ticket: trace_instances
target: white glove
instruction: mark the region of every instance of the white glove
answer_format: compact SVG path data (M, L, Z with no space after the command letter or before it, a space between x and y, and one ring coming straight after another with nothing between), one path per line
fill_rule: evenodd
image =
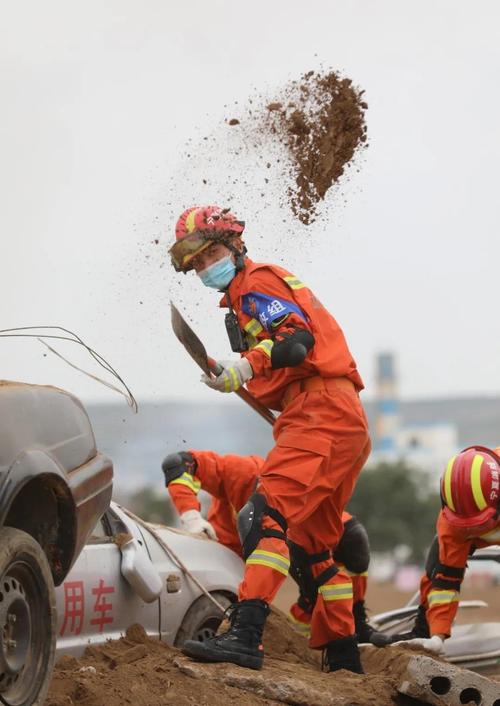
M419 646L428 651L438 655L444 653L444 641L439 635L435 635L430 638L416 638L405 641L401 641L393 643L395 645L410 645Z
M225 363L219 363L225 369L215 378L203 374L200 380L208 386L221 392L231 392L236 391L241 387L249 380L253 377L253 371L251 366L245 358Z
M212 525L208 521L204 519L199 511L194 509L181 513L180 518L182 528L190 534L206 534L209 538L217 541L217 535Z

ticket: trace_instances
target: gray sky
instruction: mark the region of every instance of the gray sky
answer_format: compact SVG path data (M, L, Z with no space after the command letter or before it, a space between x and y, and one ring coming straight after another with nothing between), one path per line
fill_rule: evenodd
M407 397L499 392L500 335L497 324L500 248L498 233L498 165L500 161L500 8L497 1L431 0L323 0L266 2L115 0L20 2L4 4L0 24L0 70L2 105L0 126L1 234L1 328L52 323L72 328L119 370L140 400L182 397L211 401L215 393L201 386L197 371L170 332L168 302L172 297L192 318L214 357L229 357L221 313L215 309L216 295L206 290L193 275L181 279L173 274L164 257L173 235L173 217L193 201L226 203L229 193L233 209L247 222L247 243L255 260L279 260L309 284L341 323L368 389L373 394L374 353L385 348L397 352L402 394ZM256 91L271 91L319 64L342 71L365 90L370 147L336 192L328 196L316 224L306 229L277 208L258 206L253 182L262 176L249 170L249 186L231 187L223 157L223 120ZM1 377L66 386L85 400L114 399L113 395L43 351L38 342L3 339L0 347ZM199 140L212 133L221 141L219 156L186 157L186 139ZM90 361L68 344L58 350L98 375ZM219 173L207 186L202 183L205 168ZM231 166L240 177L244 163Z

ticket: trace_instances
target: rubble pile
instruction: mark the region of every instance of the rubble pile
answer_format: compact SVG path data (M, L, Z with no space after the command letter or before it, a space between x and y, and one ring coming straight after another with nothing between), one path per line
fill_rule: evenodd
M294 632L282 612L273 609L266 628L264 641L266 656L264 668L259 671L245 669L229 664L208 664L193 662L176 649L147 637L142 627L133 625L124 638L96 647L88 647L82 659L64 656L56 665L46 706L122 706L127 703L136 706L193 706L231 706L237 701L240 706L291 704L306 706L404 706L410 700L398 692L398 686L415 651L404 647L386 649L362 648L362 659L366 674L359 675L344 671L329 675L320 671L320 654L308 649L306 639ZM414 699L410 702L415 706L432 702Z

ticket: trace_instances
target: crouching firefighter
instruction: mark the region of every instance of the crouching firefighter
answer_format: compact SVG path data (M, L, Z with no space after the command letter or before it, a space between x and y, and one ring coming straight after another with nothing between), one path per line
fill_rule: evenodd
M429 550L425 571L420 584L420 603L413 628L409 632L392 636L394 642L405 640L438 654L444 651L444 640L450 637L459 602L461 585L465 574L468 558L476 549L498 544L500 539L500 447L493 450L480 446L473 446L466 449L450 459L441 478L441 493L442 507L437 520L437 534Z
M255 489L264 459L256 455L244 456L231 454L223 455L210 451L190 450L171 453L163 460L162 468L171 499L180 516L181 524L184 530L194 534L205 534L242 556L242 549L236 525L236 514L244 505ZM370 551L368 538L365 528L359 520L345 511L342 516L343 532L340 542L334 552L334 557L338 567L344 569L351 577L353 588L353 610L356 634L359 642L368 642L380 646L390 643L391 638L375 630L368 622L365 606ZM300 594L298 599L290 608L288 617L295 629L305 637L309 637L312 611L317 598L316 584L311 573L307 555L303 554L298 546L292 545L290 549L290 575L298 585ZM206 519L201 514L198 493L201 489L212 495Z
M219 392L230 393L244 385L263 404L281 413L273 426L275 445L263 463L257 490L237 515L246 568L228 632L202 642L187 641L182 648L186 654L200 660L234 663L259 669L263 662L262 635L270 604L288 573L290 561L287 539L302 548L309 557L311 571L319 592L312 611L310 647L325 650L325 661L332 671L343 668L362 673L352 610L352 583L350 577L334 563L330 547L337 547L343 532L342 515L370 450L367 420L358 395L364 386L340 326L307 286L294 275L279 266L251 262L242 237L245 224L228 210L213 205L187 208L176 225L176 243L169 249L175 270L186 273L193 268L202 284L222 292L221 306L227 308L226 323L232 349L241 356L225 365L220 376L204 376L201 381Z

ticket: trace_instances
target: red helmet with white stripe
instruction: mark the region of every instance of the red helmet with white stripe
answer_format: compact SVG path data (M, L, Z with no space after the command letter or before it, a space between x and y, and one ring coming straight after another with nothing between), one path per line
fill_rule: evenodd
M441 480L441 493L444 517L451 525L465 529L475 527L482 527L498 517L500 506L500 457L498 453L499 449L492 450L481 446L473 446L464 450L449 461Z
M190 207L183 212L176 223L175 231L176 241L169 250L171 257L172 263L177 271L188 272L192 267L191 263L194 257L204 250L213 242L225 242L236 236L240 236L243 232L245 225L244 221L239 221L229 208L222 209L218 205Z

